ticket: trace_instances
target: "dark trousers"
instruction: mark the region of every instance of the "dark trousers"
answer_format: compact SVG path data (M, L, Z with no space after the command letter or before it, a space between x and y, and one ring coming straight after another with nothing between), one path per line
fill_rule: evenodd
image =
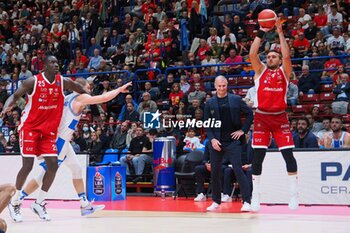
M216 151L212 146L210 142L209 146L209 150L211 163L211 170L212 192L212 198L215 203L221 204L221 183L222 171L221 167L223 158L226 157L228 161L232 164L235 175L238 182L239 183L243 201L250 203L251 195L251 188L249 185L247 177L243 172L242 168L241 155L242 150L240 141L234 141L227 143L221 143L221 151Z
M205 191L204 186L205 180L210 178L210 173L212 173L207 170L205 165L199 165L195 167L195 174L197 186L197 194L203 193L204 195ZM228 165L222 165L223 179L222 181L223 187L219 190L226 194L230 196L232 192L232 185L234 177L233 169L232 168L227 166Z

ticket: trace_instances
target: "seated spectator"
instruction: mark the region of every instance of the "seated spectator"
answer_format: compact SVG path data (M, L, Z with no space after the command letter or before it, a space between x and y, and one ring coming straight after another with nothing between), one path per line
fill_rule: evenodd
M195 111L199 109L201 110L201 101L198 99L194 98L192 101L190 106L188 107L187 112L188 114L192 116L193 119L195 116Z
M300 77L299 78L298 84L299 94L301 96L304 94L308 94L319 93L320 87L320 80L316 75L312 74L310 74L309 70L309 66L305 65L303 66L302 67L302 73Z
M319 131L316 135L319 145L324 145L324 139L327 135L329 138L332 134L333 133L331 127L331 122L330 118L324 118L322 122L323 125L323 129Z
M237 55L237 50L235 49L231 49L229 53L229 57L225 60L225 64L236 63L241 63L243 62L243 58L239 55ZM242 70L242 64L238 64L236 65L231 65L227 67L226 68L226 72L229 74L240 74Z
M310 113L314 119L318 119L320 114L320 110L319 106L313 106L311 109Z
M200 139L195 135L195 130L191 128L187 130L186 136L183 141L185 145L184 144L183 151L191 151L200 150L204 148L204 145L200 143Z
M342 73L340 77L340 81L341 83L337 85L333 92L333 93L337 95L336 98L336 99L332 104L333 113L340 114L346 114L347 112L348 107L350 99L350 82L348 81L349 77L349 75L345 73Z
M97 49L98 50L98 54L101 54L102 49L100 45L98 44L96 44L96 40L93 36L90 41L91 44L90 45L86 53L86 56L90 58L96 56L95 53L95 49Z
M171 100L171 104L173 107L178 106L178 105L184 94L180 88L180 87L179 83L173 83L171 92L169 96L170 102Z
M197 52L197 56L201 62L206 58L206 52L210 50L210 49L206 41L207 40L201 39L200 41L200 45Z
M345 46L345 41L343 37L341 36L341 32L339 28L337 27L335 27L333 31L333 35L327 39L328 50L329 50L333 51L336 55L340 55L344 52Z
M20 151L19 142L16 135L15 134L11 134L5 148L6 153L19 153Z
M221 39L217 34L217 29L213 27L212 26L209 30L210 37L207 38L207 44L211 47L213 45L212 42L216 42L216 44L220 44L221 43Z
M311 132L309 130L309 122L307 118L301 118L298 120L297 127L298 133L293 136L293 140L296 148L318 148L318 144L316 136Z
M333 116L331 121L331 125L332 133L330 136L325 136L324 139L324 147L327 148L350 148L350 134L342 130L343 125L341 117L337 116Z
M118 125L111 140L110 147L110 148L118 150L118 154L119 153L124 149L127 147L126 141L128 132L128 126L127 122L123 122L122 124Z
M202 102L205 98L206 96L206 92L200 90L201 85L199 84L201 83L195 83L194 85L195 89L194 91L189 93L188 96L188 102L191 103L194 99L198 99L200 101L198 102Z
M141 174L142 175L146 164L152 164L153 160L153 158L151 154L143 154L146 152L152 151L152 145L149 139L145 134L144 136L144 130L142 127L138 126L136 129L136 137L135 137L131 140L130 145L128 150L128 154L120 159L121 166L125 166L126 168L126 175L130 175L129 165L133 165L135 170L135 175L137 175L137 177L132 181L134 182L138 182L142 180Z
M299 32L298 37L299 38L295 39L293 46L298 53L300 57L307 55L307 53L310 47L310 43L305 37L304 32Z
M290 131L292 132L293 138L298 132L297 125L298 121L297 119L293 119L291 120L290 121Z
M156 101L159 99L160 92L158 87L152 87L152 84L149 82L145 82L144 87L144 92L142 94L146 92L150 94L151 96L151 100ZM141 102L143 97L143 95L141 95L140 98L139 102Z
M325 61L324 67L325 71L323 71L321 78L322 81L333 82L333 80L331 77L337 72L336 68L342 65L341 61L339 59L335 58L334 59L335 54L333 51L329 51L329 53L328 55L333 58L330 58L326 63Z
M138 125L136 122L131 122L130 127L127 133L126 144L127 148L129 148L131 140L135 137L136 137L136 129Z
M310 114L306 114L305 116L306 120L307 118L309 123L308 125L310 132L314 133L315 135L321 130L323 126L322 123L318 122L315 121L314 117Z
M102 59L103 60L102 56L99 55L100 51L97 49L95 49L94 52L94 56L92 57L91 58L88 64L88 67L86 68L91 69L89 68L99 69Z
M301 22L303 30L304 29L308 29L309 27L309 22L313 20L312 19L310 15L306 13L304 8L299 8L299 17L298 22Z
M181 76L180 79L180 85L181 91L185 94L187 94L188 90L189 92L190 86L190 85L187 81L187 80L186 76Z
M134 107L134 108L138 109L138 105L136 101L134 99L133 101L132 95L128 94L129 95L126 95L125 99L125 103L122 107L120 113L118 117L118 121L122 121L122 119L127 109L127 104L129 103L133 103Z
M293 83L294 82L289 82L287 93L287 104L291 106L299 104L298 103L298 94L299 96L298 86Z
M88 144L88 151L90 155L89 158L90 163L92 163L101 162L102 160L103 155L102 144L98 135L96 132L91 132L91 140Z
M127 108L122 118L122 121L137 122L139 121L140 116L139 112L136 111L134 107L134 104L132 103L127 103L126 105L127 107L125 108Z
M145 91L142 95L143 100L144 101L140 102L138 109L137 110L140 114L143 110L143 103L148 103L149 107L149 111L152 112L156 112L158 108L156 102L152 100L151 101L151 97L150 93L146 92Z

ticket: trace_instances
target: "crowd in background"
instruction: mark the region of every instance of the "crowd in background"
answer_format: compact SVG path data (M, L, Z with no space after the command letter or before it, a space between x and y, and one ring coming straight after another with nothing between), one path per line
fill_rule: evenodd
M298 104L301 96L321 92L323 84L332 84L330 92L336 95L335 101L323 107L314 107L305 116L291 122L297 147L331 147L327 134L331 135L337 126L343 129L342 118L331 117L347 114L350 97L350 86L349 79L350 59L345 55L350 55L349 23L350 11L348 0L283 0L279 1L265 0L242 0L229 10L225 8L222 17L218 12L218 4L233 4L227 1L159 0L122 1L118 0L46 0L9 0L0 4L0 110L10 94L20 86L22 80L38 73L43 69L43 57L53 54L58 58L62 74L88 78L94 96L118 87L132 80L135 84L130 94L120 94L108 103L86 108L72 140L73 147L78 152L91 151L91 160L98 162L103 158L101 152L107 149L128 150L134 154L141 153L143 148L132 146L136 139L148 145L157 136L176 136L179 152L196 149L203 146L206 137L204 128L182 129L161 127L158 131L144 131L142 124L145 113L160 110L164 118L180 121L187 118L199 120L203 119L203 109L206 102L213 94L214 78L217 74L245 76L253 74L250 66L239 63L249 62L248 55L254 33L248 20L256 21L258 13L265 8L274 9L285 22L284 31L290 47L292 58L310 58L324 56L344 55L343 57L293 61L294 73L288 91L288 104L292 106ZM0 152L19 152L17 128L25 102L24 97L14 109L0 120ZM265 35L259 56L263 62L267 51L280 49L277 33L273 29ZM164 69L178 66L165 76L154 71L141 72L136 77L135 70L150 68ZM251 87L245 97L247 103L254 108L255 87ZM227 66L195 68L180 68L182 66L209 65L228 64ZM95 72L115 72L100 74L89 74ZM311 143L305 144L305 134ZM198 137L198 141L187 137Z

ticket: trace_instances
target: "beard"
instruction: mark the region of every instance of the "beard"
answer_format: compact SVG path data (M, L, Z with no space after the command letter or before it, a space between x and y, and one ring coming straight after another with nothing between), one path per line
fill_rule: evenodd
M267 68L270 69L274 70L275 69L279 67L279 64L275 65L268 65L267 63Z

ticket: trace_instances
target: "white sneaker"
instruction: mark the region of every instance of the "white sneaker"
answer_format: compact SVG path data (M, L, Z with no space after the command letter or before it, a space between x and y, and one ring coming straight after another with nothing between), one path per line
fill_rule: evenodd
M206 210L209 211L213 211L217 210L220 206L221 205L215 202L213 202L209 207L208 206Z
M82 206L81 209L81 216L84 216L92 214L96 212L104 209L105 207L105 205L92 205L92 203L90 203L90 204L83 208Z
M46 221L51 221L51 218L50 217L46 211L46 207L45 207L47 203L45 203L39 204L35 202L31 205L31 210L36 214L38 215L40 219L42 219Z
M196 198L194 200L195 202L199 202L206 201L207 200L206 196L202 193L198 194Z
M295 195L293 195L290 200L288 206L291 210L295 210L298 209L299 205L299 201L297 196Z
M249 203L245 202L244 202L241 209L241 212L250 212L251 210L251 205Z
M232 202L232 199L229 195L225 194L223 196L222 194L221 201L222 202Z
M14 222L22 222L23 220L22 215L20 211L21 204L16 205L12 205L11 202L8 205L8 210L9 208L10 215Z
M254 194L252 195L251 204L251 211L256 212L258 212L260 209L260 199L259 194Z

